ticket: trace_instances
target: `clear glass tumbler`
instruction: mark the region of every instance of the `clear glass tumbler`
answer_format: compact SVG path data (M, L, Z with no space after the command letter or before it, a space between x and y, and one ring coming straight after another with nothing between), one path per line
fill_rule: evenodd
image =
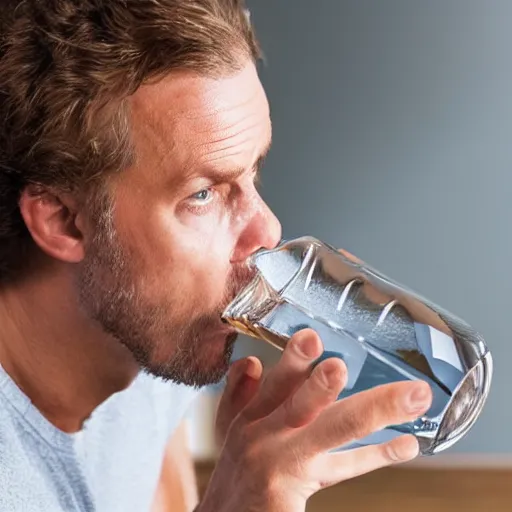
M390 426L342 449L359 445L378 444L405 433L412 433L418 438L421 455L433 455L449 447L462 438L474 424L481 412L489 392L492 374L492 358L484 339L465 322L390 279L348 253L339 251L312 237L304 237L283 242L275 249L257 251L248 262L257 270L253 279L237 296L225 310L223 318L240 332L265 341L282 350L291 336L301 329L312 328L319 334L324 345L324 352L320 360L330 357L341 357L348 367L348 381L339 399L382 384L403 380L424 380L432 387L433 402L428 412L414 422Z

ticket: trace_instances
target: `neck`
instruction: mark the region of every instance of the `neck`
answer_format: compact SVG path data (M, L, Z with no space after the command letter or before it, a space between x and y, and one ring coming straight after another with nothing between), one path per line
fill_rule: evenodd
M46 275L0 289L0 364L46 418L58 428L69 433L80 430L84 422L100 404L113 394L129 386L138 373L139 368L129 351L117 340L107 335L80 310L69 279L64 276Z

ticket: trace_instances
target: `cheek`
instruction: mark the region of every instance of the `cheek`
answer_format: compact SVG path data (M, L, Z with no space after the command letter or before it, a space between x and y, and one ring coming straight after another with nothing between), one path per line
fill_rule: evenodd
M176 298L181 297L181 301L177 303L179 308L185 310L191 307L197 308L214 305L222 298L230 270L230 258L233 248L233 237L229 229L222 225L212 223L204 217L199 217L192 223L185 224L179 221L176 216L163 208L155 210L153 214L146 217L143 230L135 229L137 223L133 223L130 232L131 246L136 252L140 263L135 270L139 273L147 288L146 293L168 298L172 297Z
M188 310L192 307L206 307L216 304L222 298L231 268L230 262L237 239L236 230L237 223L242 223L244 219L225 214L214 213L203 215L179 214L162 200L158 201L154 197L145 201L127 202L118 211L116 222L120 238L129 250L132 269L140 282L140 291L148 298L159 302L171 300L178 309Z

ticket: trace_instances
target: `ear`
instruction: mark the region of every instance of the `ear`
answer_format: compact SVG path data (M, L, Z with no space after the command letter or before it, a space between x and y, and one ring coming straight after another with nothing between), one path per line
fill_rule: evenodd
M84 256L84 234L78 219L78 203L70 195L54 193L48 190L27 186L20 196L19 206L22 217L34 241L43 252L57 260L69 263L76 263L82 260Z

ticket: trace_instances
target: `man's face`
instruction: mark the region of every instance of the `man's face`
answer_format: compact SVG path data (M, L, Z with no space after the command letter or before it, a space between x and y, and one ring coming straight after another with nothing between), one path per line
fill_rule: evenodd
M254 184L260 161L268 149L271 139L271 126L267 100L253 64L249 62L243 70L232 76L216 80L187 73L177 73L156 84L142 87L132 98L131 129L136 155L135 165L115 177L111 189L113 199L110 211L102 209L96 217L96 236L87 248L79 279L81 301L87 312L102 324L103 328L127 346L144 369L164 378L193 385L203 385L218 381L227 370L235 337L234 332L220 321L221 312L250 275L244 264L247 257L260 247L274 247L280 239L280 225L258 194Z

